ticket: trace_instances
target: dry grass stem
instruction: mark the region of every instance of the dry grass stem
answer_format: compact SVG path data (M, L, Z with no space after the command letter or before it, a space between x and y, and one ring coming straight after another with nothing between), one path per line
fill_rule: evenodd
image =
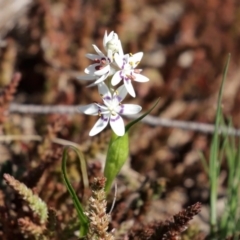
M108 228L111 217L110 215L106 213L106 209L107 203L106 198L106 194L104 190L105 183L106 179L103 177L99 177L101 178L95 178L93 183L92 186L92 195L89 200L88 203L88 209L85 214L86 214L89 220L89 231L87 235L86 240L114 240L114 238L113 234L108 232Z

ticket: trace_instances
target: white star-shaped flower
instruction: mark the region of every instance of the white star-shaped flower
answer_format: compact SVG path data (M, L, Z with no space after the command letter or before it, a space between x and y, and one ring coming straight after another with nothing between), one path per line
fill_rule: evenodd
M110 125L115 134L122 137L125 133L125 128L123 118L119 115L127 115L136 114L141 111L142 107L138 105L132 104L121 104L122 100L126 97L127 93L126 89L124 85L120 86L117 90L112 93L109 90L106 84L103 82L98 85L98 90L102 98L104 105L96 103L83 106L79 107L79 111L86 114L91 115L97 115L100 117L91 130L89 134L91 136L95 135L102 131L107 125L110 121Z
M112 60L112 54L109 54L109 57L104 55L100 49L95 45L93 45L94 48L97 53L98 54L86 54L86 57L94 61L94 63L88 66L84 71L87 75L78 77L79 79L86 80L94 80L96 81L88 86L89 87L94 86L102 82L109 76L114 74L115 73L115 69L111 66Z
M134 89L132 85L132 81L145 82L149 81L149 79L141 74L139 73L143 70L141 69L135 69L141 60L143 56L143 52L139 52L133 55L126 55L122 56L116 53L114 56L114 59L120 70L115 73L111 81L112 85L114 86L118 84L122 79L123 81L125 86L128 92L132 97L136 96Z

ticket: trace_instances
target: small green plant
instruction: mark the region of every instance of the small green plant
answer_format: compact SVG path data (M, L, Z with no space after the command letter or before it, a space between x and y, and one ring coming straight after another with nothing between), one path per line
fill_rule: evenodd
M240 194L239 188L240 182L240 143L236 144L236 138L229 135L227 130L231 128L231 123L228 127L224 122L222 114L221 105L222 95L227 74L230 58L229 56L225 67L218 97L217 109L215 123L215 129L210 148L209 166L207 163L206 158L203 162L208 174L210 183L210 239L225 239L230 236L234 238L238 237L240 224L240 214L239 210ZM222 163L225 158L226 160L228 171L227 188L224 211L222 216L218 216L217 212L218 192L220 172Z
M109 122L112 129L112 135L109 144L104 171L104 175L106 179L106 183L104 187L105 195L109 192L114 181L117 175L123 166L127 159L129 154L129 141L128 132L131 127L151 112L158 102L149 110L144 114L131 122L125 127L121 115L128 115L140 113L142 107L134 104L121 104L128 92L134 98L136 95L131 81L144 82L150 80L141 74L142 69L136 69L143 56L142 52L134 54L124 54L121 43L116 33L112 32L109 34L105 33L103 40L103 45L107 54L106 55L94 45L93 46L97 54L89 54L85 55L90 59L93 60L93 64L86 68L85 72L87 75L79 77L80 79L89 80L94 80L94 83L90 84L89 87L96 86L98 87L98 91L102 100L103 104L97 103L90 104L85 106L79 107L79 111L86 114L99 116L99 118L89 133L90 136L94 136L106 128L106 127ZM76 209L80 223L80 237L89 236L89 232L97 232L90 227L94 225L89 222L89 217L92 213L85 212L75 192L68 179L66 171L67 149L65 149L63 154L62 163L62 167L63 177L69 192L73 200ZM112 89L121 82L125 83L116 89ZM75 148L73 148L81 158L79 151ZM86 172L85 165L81 172ZM108 78L113 75L111 80ZM82 158L81 160L82 164L84 161Z
M240 195L240 188L239 190L240 182L240 142L237 143L236 139L231 136L225 136L225 140L223 148L225 158L227 163L228 173L227 184L227 188L224 212L220 219L219 226L219 235L225 238L232 235L234 239L238 239L240 231L240 213L239 209Z

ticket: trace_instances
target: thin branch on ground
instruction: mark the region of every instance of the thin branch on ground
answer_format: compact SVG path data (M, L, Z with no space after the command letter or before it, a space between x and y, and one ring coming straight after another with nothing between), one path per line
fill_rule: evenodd
M194 131L209 134L213 133L215 128L214 124L209 124L186 121L174 120L164 118L156 117L149 115L142 120L142 122L152 126L157 126L173 128L177 128L190 131ZM9 110L11 113L32 114L75 114L79 113L78 109L79 106L68 106L54 105L50 106L36 105L13 104L12 104L11 103ZM237 136L240 136L240 129L231 128L223 127L219 127L219 134L225 134ZM127 116L127 118L132 119L138 118L141 115L139 114L132 116Z

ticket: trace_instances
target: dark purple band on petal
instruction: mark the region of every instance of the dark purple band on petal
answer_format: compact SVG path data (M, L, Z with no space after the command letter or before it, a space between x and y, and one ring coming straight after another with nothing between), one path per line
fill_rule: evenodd
M121 117L118 115L114 115L116 116L111 115L110 120L112 122L118 121L117 120Z
M122 71L119 72L120 78L124 79L122 78L124 78Z
M105 100L110 100L113 99L109 96L106 96L102 99Z
M123 99L118 95L114 95L113 98L114 99L115 99L120 103Z
M124 111L124 105L119 105L121 108L119 112L119 114L122 114Z
M98 70L96 71L101 70L101 65L100 64L95 66L95 70Z
M105 122L108 122L108 117L106 117L103 115L101 115L101 119Z

